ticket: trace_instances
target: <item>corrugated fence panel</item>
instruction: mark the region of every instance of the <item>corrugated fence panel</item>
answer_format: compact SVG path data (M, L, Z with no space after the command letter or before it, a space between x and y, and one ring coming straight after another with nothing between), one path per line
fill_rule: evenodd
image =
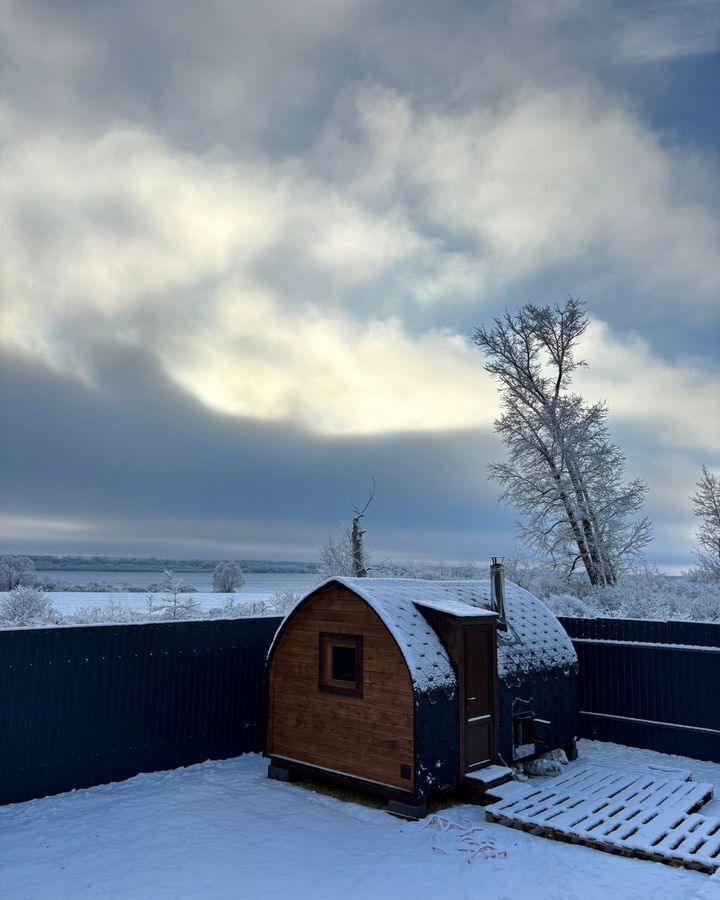
M720 646L720 624L674 620L657 621L634 619L583 618L575 617L561 617L560 620L571 637L607 640L633 641L715 647Z
M263 679L265 656L281 618L246 619L130 625L0 630L0 803L15 802L123 779L140 772L162 770L264 749L266 716ZM574 642L580 659L582 736L720 762L720 625L689 622L651 622L639 620L563 618L562 622Z
M720 762L720 624L687 622L655 622L640 620L560 618L572 640L580 661L581 692L580 709L581 736Z
M265 656L281 618L264 618L128 625L0 630L0 803L16 802L73 789L120 780L141 772L161 770L264 749L266 718L263 683Z

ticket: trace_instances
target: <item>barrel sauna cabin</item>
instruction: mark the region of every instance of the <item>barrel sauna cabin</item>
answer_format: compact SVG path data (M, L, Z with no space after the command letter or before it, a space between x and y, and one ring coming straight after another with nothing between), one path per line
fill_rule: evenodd
M440 581L399 578L356 578L334 577L309 592L284 619L267 654L268 722L266 755L270 758L268 776L287 781L299 776L328 779L388 797L390 811L415 817L423 815L427 798L465 785L491 785L507 768L505 764L559 747L574 748L577 708L577 658L569 638L547 607L530 593L508 582L477 580Z

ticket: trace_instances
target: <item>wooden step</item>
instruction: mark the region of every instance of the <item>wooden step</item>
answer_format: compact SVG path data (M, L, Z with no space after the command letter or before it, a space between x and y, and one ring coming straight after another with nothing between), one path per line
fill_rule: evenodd
M511 769L505 766L499 765L490 765L476 771L464 774L464 783L471 787L484 791L506 783L514 777Z

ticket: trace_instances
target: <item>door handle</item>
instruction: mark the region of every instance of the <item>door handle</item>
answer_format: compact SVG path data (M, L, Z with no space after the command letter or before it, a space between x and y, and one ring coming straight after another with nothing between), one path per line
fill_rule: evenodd
M471 697L469 697L465 698L469 701L472 701L477 699L476 695Z

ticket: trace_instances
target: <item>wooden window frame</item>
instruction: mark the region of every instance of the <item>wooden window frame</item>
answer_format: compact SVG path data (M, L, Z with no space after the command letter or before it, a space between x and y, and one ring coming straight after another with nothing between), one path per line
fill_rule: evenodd
M357 635L321 632L319 636L319 690L326 693L362 698L363 690L363 636ZM332 678L332 650L333 646L352 647L356 653L356 678L354 683Z

